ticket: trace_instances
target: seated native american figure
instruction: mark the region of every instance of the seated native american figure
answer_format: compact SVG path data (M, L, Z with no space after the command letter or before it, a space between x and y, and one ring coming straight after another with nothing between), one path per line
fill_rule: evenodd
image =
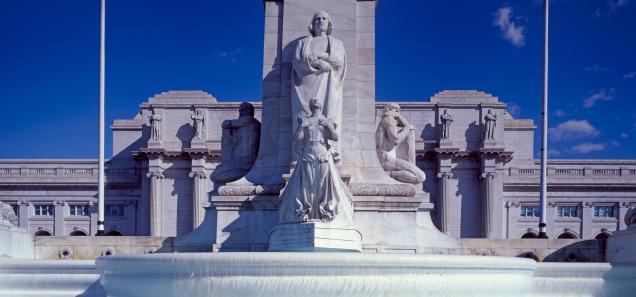
M224 121L222 125L222 136L221 141L222 161L211 174L211 179L217 183L228 183L240 179L248 173L255 161L259 150L261 125L259 121L254 118L254 108L252 104L243 101L239 108L239 118L237 119Z
M394 103L390 103L385 106L383 114L375 134L376 142L376 148L380 162L384 170L394 179L401 182L413 184L421 184L425 179L425 173L415 165L415 130L400 113L400 106Z

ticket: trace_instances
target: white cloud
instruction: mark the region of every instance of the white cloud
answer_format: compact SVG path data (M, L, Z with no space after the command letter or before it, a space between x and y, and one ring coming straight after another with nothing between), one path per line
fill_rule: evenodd
M604 89L601 89L584 99L584 105L583 103L584 108L590 108L594 106L594 104L598 101L610 101L614 99L615 95L616 92L614 88L612 88L608 90Z
M596 151L602 151L605 149L606 145L601 143L584 143L573 146L570 150L570 151L577 153L583 154Z
M506 111L513 117L515 117L515 118L519 116L521 112L521 107L515 103L513 102L509 102L506 107Z
M505 6L499 9L498 9L495 15L494 25L498 27L503 37L517 47L523 47L525 44L525 36L524 34L525 28L517 23L512 19L513 15L513 9L509 6Z
M632 71L634 72L630 72L622 76L623 79L630 79L636 77L636 71Z
M224 51L218 51L217 49L217 54L218 58L222 61L228 61L233 63L237 63L237 57L241 54L242 50L241 46L238 48L234 50Z
M554 114L555 115L559 117L562 117L569 116L569 113L567 113L564 111L560 109L557 109Z
M630 136L626 133L623 132L620 134L621 138L627 138Z
M611 12L616 12L619 8L627 6L630 4L631 0L607 0L608 6Z
M556 141L564 141L589 137L595 137L600 134L598 130L594 127L586 120L576 120L572 119L565 122L561 123L555 127L549 129L550 138Z
M589 66L585 68L585 71L592 72L605 72L609 71L609 69L605 67L597 65L592 65L594 66Z
M551 156L560 156L561 154L561 152L559 150L555 149L549 149L548 151L548 155Z
M621 144L619 141L613 140L609 143L613 146L620 146Z

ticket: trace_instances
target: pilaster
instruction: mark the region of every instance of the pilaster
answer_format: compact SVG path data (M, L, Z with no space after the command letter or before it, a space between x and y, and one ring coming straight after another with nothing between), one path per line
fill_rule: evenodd
M53 202L54 208L54 236L64 236L66 235L64 231L64 219L65 213L64 211L65 201L61 200L57 200Z
M18 202L19 212L18 217L19 215L19 227L25 230L28 230L29 213L30 209L29 208L30 204L26 201L22 200Z
M150 172L146 175L151 179L150 192L150 236L161 236L163 232L162 231L162 224L161 224L163 216L163 202L161 190L162 186L162 181L164 177L163 172Z
M139 235L137 230L138 202L137 200L127 200L124 207L124 213L126 220L126 230L119 230L125 233L123 234L129 236Z
M453 176L452 171L452 160L454 153L459 150L456 148L436 148L438 165L438 172L437 176L439 180L438 185L437 197L435 207L437 211L439 222L439 227L441 231L448 235L459 237L458 230L451 230L452 226L451 222L457 219L453 215L452 209L457 206L454 202L454 196L451 189L450 180ZM455 235L453 231L458 231Z

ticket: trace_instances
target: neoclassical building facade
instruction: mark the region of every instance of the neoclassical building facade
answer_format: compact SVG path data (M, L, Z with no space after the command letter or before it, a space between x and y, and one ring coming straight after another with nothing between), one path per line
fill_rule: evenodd
M416 130L416 163L427 175L422 187L434 204L433 221L440 230L455 238L517 239L537 236L539 215L539 162L534 159L534 136L536 127L532 120L514 118L505 111L506 104L490 94L470 90L466 91L443 91L432 96L428 102L400 102L401 113ZM221 148L222 122L238 117L239 102L220 102L203 91L171 91L155 95L142 104L139 113L131 119L115 120L111 127L113 135L113 156L106 164L106 232L110 235L145 236L178 236L187 234L202 222L206 208L211 205L219 186L210 179L210 175L222 160ZM0 201L12 205L19 218L19 227L27 229L32 235L94 235L97 227L97 160L1 159L0 164ZM547 231L549 238L604 238L625 227L623 218L629 206L636 204L636 160L553 160L548 160L548 186ZM254 102L255 118L261 119L261 102ZM376 126L385 104L380 102L376 106ZM195 125L201 127L200 142L195 143Z

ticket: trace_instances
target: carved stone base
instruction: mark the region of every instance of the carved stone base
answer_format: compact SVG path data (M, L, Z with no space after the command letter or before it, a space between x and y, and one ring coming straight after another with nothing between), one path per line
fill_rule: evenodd
M453 147L453 143L452 140L447 138L448 139L441 139L439 142L439 148L451 148Z
M156 149L161 148L163 147L161 141L157 140L149 140L147 144L147 147L151 149Z
M194 139L191 141L190 148L193 149L206 149L206 145L204 140L200 139Z
M339 228L333 227L331 223L315 222L309 222L298 224L281 224L273 228L270 233L269 248L269 252L361 252L362 248L361 241L362 240L360 232L353 227L343 228Z
M484 148L488 149L500 147L502 146L494 139L486 139L488 140L484 140L483 145Z
M617 231L614 235L610 236L608 240L608 246L607 253L609 260L612 264L636 264L636 253L634 253L634 248L636 245L636 226L630 226L632 227L625 230Z

